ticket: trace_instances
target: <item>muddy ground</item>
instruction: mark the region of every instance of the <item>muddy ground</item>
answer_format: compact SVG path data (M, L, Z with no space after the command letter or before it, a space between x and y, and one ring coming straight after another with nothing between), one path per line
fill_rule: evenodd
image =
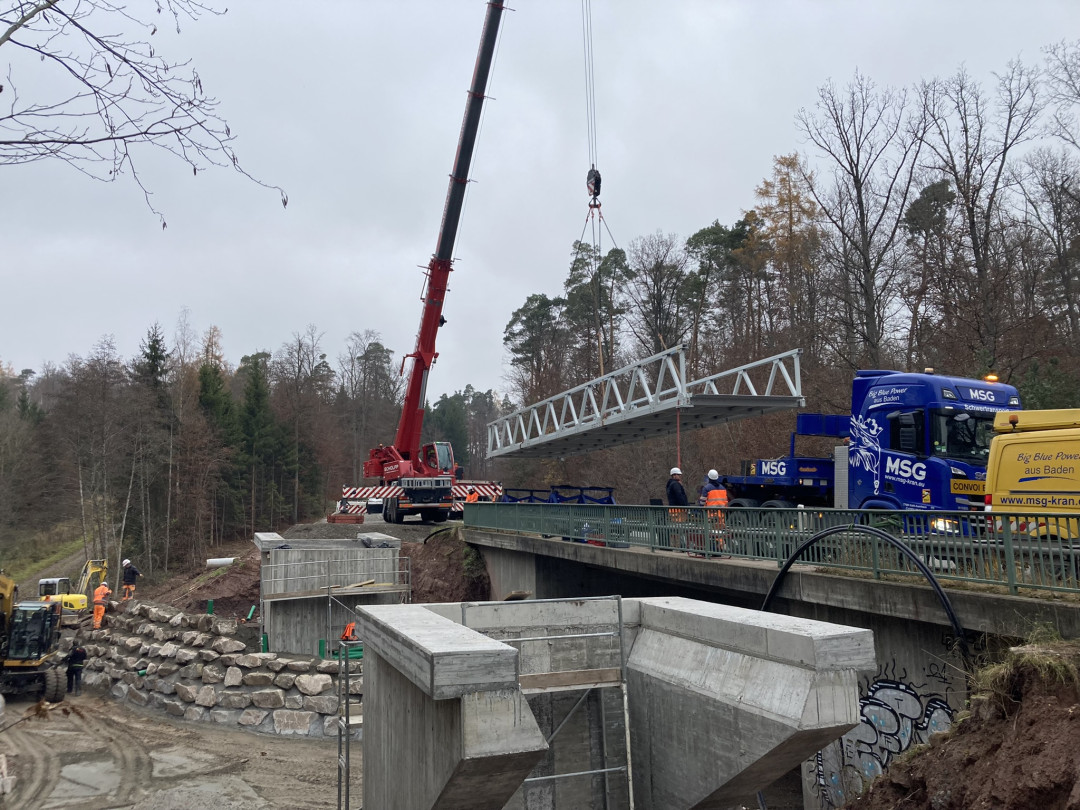
M27 810L288 810L337 808L337 741L274 736L181 721L110 700L106 695L87 690L42 713L31 700L11 699L0 719L0 753L7 756L9 772L16 777L15 792L0 798L0 807ZM363 525L302 524L282 534L291 543L319 537L355 538L358 532L382 532L402 540L402 550L413 559L414 601L487 599L486 582L466 574L463 544L450 532L417 523L389 527L375 516ZM235 563L227 568L191 570L155 586L139 585L137 597L201 613L212 599L216 615L245 619L259 603L259 557L255 545L248 541L214 549L214 557L235 557ZM352 807L360 807L361 785L360 745L352 746Z

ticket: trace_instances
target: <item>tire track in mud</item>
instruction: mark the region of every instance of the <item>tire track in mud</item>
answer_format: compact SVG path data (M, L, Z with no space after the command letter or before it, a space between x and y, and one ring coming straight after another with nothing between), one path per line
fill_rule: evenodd
M121 781L108 797L111 804L127 805L133 803L151 790L153 771L153 763L146 746L132 735L128 726L100 712L81 712L76 715L75 724L87 738L99 740L105 743L105 753L115 764ZM101 807L101 798L92 801L93 807Z
M39 810L52 793L52 787L58 780L61 766L59 757L48 745L43 745L36 735L23 729L24 723L18 727L10 728L4 733L6 741L17 755L17 761L13 763L9 757L9 774L17 776L13 792L11 806L27 810Z
M16 760L9 763L9 772L17 776L11 806L26 810L39 810L46 807L62 807L66 810L98 810L102 807L128 806L147 795L151 788L153 763L143 742L128 735L126 726L104 714L106 707L97 701L80 704L66 702L51 710L62 712L63 718L31 719L4 733L5 748ZM59 787L69 790L73 780L64 778L64 767L79 763L110 764L118 779L117 785L98 792L88 786L88 795L78 797L55 795Z

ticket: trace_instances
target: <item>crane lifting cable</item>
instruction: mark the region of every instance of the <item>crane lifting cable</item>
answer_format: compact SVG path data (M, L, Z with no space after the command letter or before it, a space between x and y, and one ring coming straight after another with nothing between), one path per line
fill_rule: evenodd
M590 205L599 206L598 198L601 188L601 176L596 167L597 159L597 146L594 68L594 53L592 37L592 25L591 0L582 0L583 46L584 50L586 113L589 162L590 168L587 174L587 188L591 198Z
M603 216L599 197L601 190L601 175L597 167L597 136L595 90L595 60L593 44L593 30L591 0L581 0L585 77L586 112L589 167L587 174L588 210L585 224L578 242L582 243L586 232L592 226L590 255L591 263L591 275L594 284L599 285L603 253L602 246L603 230L607 231L613 245L614 240ZM604 331L600 324L601 295L597 292L595 301L597 322L596 336L599 373L604 374L605 356L611 352L612 346L606 346Z

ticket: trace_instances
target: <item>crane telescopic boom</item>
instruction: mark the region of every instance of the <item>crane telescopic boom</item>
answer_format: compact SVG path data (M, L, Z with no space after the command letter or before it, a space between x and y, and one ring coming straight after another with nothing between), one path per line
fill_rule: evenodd
M402 413L393 445L374 448L364 466L364 475L388 482L409 478L450 477L447 492L455 474L455 465L449 443L441 442L421 448L420 443L429 370L438 356L435 348L438 329L445 324L442 311L452 265L452 255L460 219L469 170L478 131L487 82L493 58L501 14L504 9L503 0L489 0L484 26L458 143L456 157L449 184L436 250L428 265L420 327L414 352L406 356L412 361L407 381Z

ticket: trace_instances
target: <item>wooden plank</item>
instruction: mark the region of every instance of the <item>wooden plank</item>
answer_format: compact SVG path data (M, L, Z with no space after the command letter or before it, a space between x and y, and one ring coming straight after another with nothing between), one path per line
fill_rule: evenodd
M364 594L368 595L376 593L401 593L410 591L410 587L406 585L378 584L361 587L339 587L335 586L330 588L330 594L335 597L340 597ZM321 597L326 599L327 593L326 587L317 590L268 593L263 595L263 601L270 601L311 598Z
M576 670L519 675L519 686L525 694L555 691L566 691L578 689L618 686L621 681L621 671L619 667Z

